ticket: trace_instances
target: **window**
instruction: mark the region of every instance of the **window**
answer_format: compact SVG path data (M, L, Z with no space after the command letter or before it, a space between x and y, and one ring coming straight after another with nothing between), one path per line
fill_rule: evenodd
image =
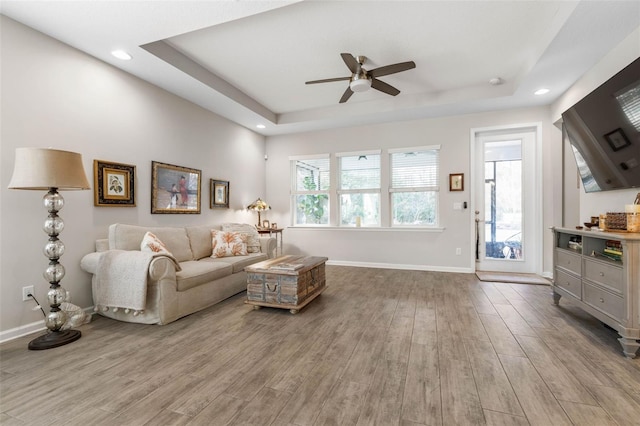
M292 175L293 179L292 186L292 198L294 217L294 225L329 225L329 219L330 159L328 155L291 158Z
M439 146L390 150L390 175L391 218L393 226L436 226L438 222L439 162Z
M380 190L381 184L380 151L369 151L367 152L338 154L339 174L338 193L339 205L339 226L380 226Z

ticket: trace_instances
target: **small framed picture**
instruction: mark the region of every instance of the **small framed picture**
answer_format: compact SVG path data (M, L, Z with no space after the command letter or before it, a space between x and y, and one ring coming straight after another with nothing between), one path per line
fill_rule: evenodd
M278 228L277 223L271 223L271 227L272 229L276 229Z
M613 151L617 151L627 146L631 145L631 143L622 129L618 127L618 129L604 135L605 138L611 147Z
M270 227L270 223L269 220L263 220L262 223L262 227L266 229L267 229Z
M455 173L449 175L449 190L452 191L464 191L464 174L462 173Z
M211 192L210 197L211 201L210 208L229 208L229 181L225 181L212 179L210 181L210 190Z
M201 171L196 169L152 161L151 198L151 214L200 214L201 196Z
M135 198L135 166L126 164L107 162L100 160L94 160L94 205L99 206L122 207L135 207L136 203Z

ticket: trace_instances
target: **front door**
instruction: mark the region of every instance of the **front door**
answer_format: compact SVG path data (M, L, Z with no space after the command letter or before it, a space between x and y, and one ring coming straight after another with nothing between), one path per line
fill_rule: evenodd
M537 138L539 127L531 127L489 130L475 132L475 165L474 169L475 195L476 269L483 271L534 273L539 269L541 232L535 232L542 208L537 202L538 172L536 168Z

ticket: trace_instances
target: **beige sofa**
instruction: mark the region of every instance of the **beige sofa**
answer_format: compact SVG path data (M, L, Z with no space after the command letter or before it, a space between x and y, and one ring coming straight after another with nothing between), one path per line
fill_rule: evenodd
M183 227L149 227L120 224L114 224L109 227L108 239L96 241L96 252L87 255L80 261L83 270L92 274L92 287L95 304L99 313L107 317L123 321L150 324L166 324L215 304L246 289L246 275L244 267L274 256L276 243L274 237L259 237L260 252L239 256L212 258L212 243L211 230L220 228L205 226ZM96 298L98 281L105 283L98 276L98 271L105 271L105 257L101 264L101 256L108 250L123 250L128 252L117 252L118 256L140 256L141 241L148 230L156 235L173 255L175 260L165 256L153 257L150 261L146 275L146 302L143 310L133 312L129 310L99 306ZM234 228L243 228L238 224L227 224Z

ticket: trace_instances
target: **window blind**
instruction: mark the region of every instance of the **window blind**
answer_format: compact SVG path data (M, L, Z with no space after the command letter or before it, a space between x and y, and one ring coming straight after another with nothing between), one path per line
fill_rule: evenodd
M391 186L392 190L412 190L419 189L438 190L439 168L439 151L436 149L429 150L419 151L395 152L391 153Z

